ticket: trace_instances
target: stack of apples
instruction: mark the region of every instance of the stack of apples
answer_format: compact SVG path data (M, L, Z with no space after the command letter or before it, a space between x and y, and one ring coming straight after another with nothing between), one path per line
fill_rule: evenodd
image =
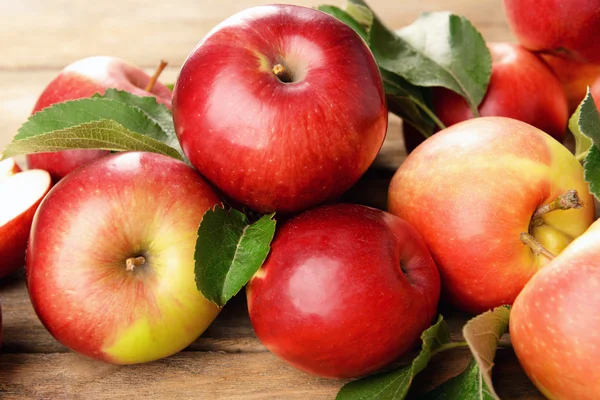
M287 220L277 230L269 256L247 286L248 311L257 336L269 350L298 368L324 377L351 378L375 372L411 349L435 317L440 297L459 309L473 314L516 301L514 313L515 348L531 378L556 394L535 368L542 363L529 362L533 324L549 324L538 305L540 288L562 265L591 261L594 252L577 250L591 245L598 230L584 233L594 220L593 202L579 162L562 144L569 111L582 95L580 83L563 74L559 79L534 51L559 48L581 61L599 62L593 44L571 35L565 43L526 30L536 30L532 13L541 3L505 0L508 15L523 46L503 43L489 45L493 60L491 83L479 112L486 117L473 119L464 99L443 89L434 91L435 111L448 126L418 146L397 171L389 187L388 212L358 205L331 204L360 178L376 157L387 133L386 99L377 64L365 42L350 27L317 10L288 5L259 6L234 15L213 29L195 48L182 67L172 95L173 120L181 148L193 167L163 155L138 152L115 154L79 150L28 156L29 166L46 169L57 184L49 192L51 176L39 170L18 173L0 182L0 191L23 180L29 190L4 220L24 219L19 225L29 236L26 264L28 290L35 310L47 329L63 344L87 356L114 363L139 363L174 354L195 340L216 317L220 309L201 295L194 280L194 249L197 229L206 211L224 201L263 213L276 212ZM42 93L34 112L57 102L89 96L112 87L151 97L171 108L171 91L123 60L102 57L83 60L66 68ZM18 236L14 266L22 263L27 237ZM560 14L552 18L563 21L565 9L547 0L542 7ZM597 9L583 26L600 29ZM5 221L0 227L0 238L16 235ZM575 295L566 294L563 309L569 312ZM7 175L15 173L14 164L6 164ZM570 324L564 331L572 333L578 325ZM557 29L557 37L565 37L565 30Z

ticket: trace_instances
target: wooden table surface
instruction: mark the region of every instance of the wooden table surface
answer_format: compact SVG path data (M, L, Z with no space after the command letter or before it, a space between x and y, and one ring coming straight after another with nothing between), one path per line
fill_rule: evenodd
M0 300L3 310L3 340L0 358L0 398L14 399L177 398L212 399L333 399L344 381L319 379L295 370L269 353L255 337L248 319L244 295L237 296L198 340L181 353L156 362L134 366L114 366L93 361L71 352L52 338L37 319L28 298L22 272L0 281ZM66 65L78 59L93 55L112 55L122 57L152 72L160 59L166 59L170 65L160 78L166 82L175 81L179 67L201 37L220 21L244 8L267 3L256 0L221 1L195 0L149 1L135 0L104 0L96 2L77 0L1 0L0 49L0 149L6 145L29 114L37 97L47 83ZM399 28L411 22L423 11L448 10L464 15L475 24L488 41L513 41L499 0L422 0L418 2L372 0L368 2L391 28ZM398 118L391 118L386 143L374 166L343 199L384 208L388 180L405 157ZM525 377L511 349L500 349L493 376L502 399L538 399L543 398ZM469 352L459 350L437 356L430 367L418 377L411 398L457 373L469 362ZM451 313L449 321L456 339L467 316ZM310 6L323 3L314 0L299 0L291 3ZM335 0L324 3L342 5L343 1Z

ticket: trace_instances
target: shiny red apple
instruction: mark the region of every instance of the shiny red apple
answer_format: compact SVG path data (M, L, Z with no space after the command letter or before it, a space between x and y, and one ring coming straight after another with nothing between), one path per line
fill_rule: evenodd
M595 400L600 398L600 316L598 312L600 305L600 222L595 222L586 232L573 242L555 259L545 268L535 275L517 298L511 311L510 324L511 342L522 367L539 390L549 399L564 400Z
M301 370L324 377L337 378L350 378L367 374L385 366L412 348L417 342L422 331L428 327L435 315L440 292L439 274L428 250L416 230L403 220L379 210L357 205L329 205L306 211L284 224L277 232L268 259L247 286L248 309L251 321L258 338L270 351Z
M407 157L392 179L388 196L388 208L391 213L405 219L421 234L440 270L445 298L455 306L470 313L479 313L504 304L511 304L527 282L548 261L521 242L521 233L529 233L551 253L558 254L575 238L583 233L594 220L594 202L584 178L583 167L566 148L548 135L532 126L516 120L502 117L483 117L465 121L439 132L424 142ZM534 218L537 209L571 190L576 190L583 204L582 208L554 211Z
M173 98L173 112L176 131L184 152L192 164L228 197L261 212L296 212L335 198L353 185L372 163L383 142L387 127L387 111L382 83L376 62L363 40L349 27L325 13L312 9L289 5L271 5L247 9L231 17L213 29L198 45L185 62L175 86Z
M86 58L73 63L67 67L49 83L38 99L33 109L34 113L54 104L66 101L89 97L97 93L103 94L109 87L130 92L139 96L155 96L158 102L170 107L171 101L171 91L161 83L156 82L148 93L145 89L152 78L141 69L124 60L115 57L99 56ZM26 156L27 162L30 169L36 168L48 171L56 182L76 168L100 157L107 155L109 151L97 150L67 150L58 152L30 154Z
M34 215L41 201L51 187L51 179L48 173L42 170L28 170L0 180L0 278L7 276L23 266L25 262L25 255L30 229Z
M507 18L510 25L519 42L531 50L557 54L583 62L600 64L600 56L600 2L596 0L504 0L504 4Z
M26 268L27 287L33 307L43 324L58 341L75 351L102 361L119 364L141 363L165 357L183 349L196 339L218 315L219 307L204 298L197 289L194 274L194 254L197 236L196 232L205 212L221 200L193 168L173 158L153 153L127 152L104 157L74 171L58 183L43 200L35 216L27 251Z

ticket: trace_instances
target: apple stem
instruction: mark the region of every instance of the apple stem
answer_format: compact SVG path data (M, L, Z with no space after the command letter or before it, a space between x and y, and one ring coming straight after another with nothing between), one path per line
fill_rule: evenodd
M285 83L289 83L293 82L293 77L289 70L283 65L279 63L275 65L274 65L272 69L272 71L277 77L280 81Z
M541 217L543 215L556 210L567 210L572 208L577 209L582 207L583 203L579 197L576 190L569 190L556 198L551 202L536 209L532 217L534 220Z
M555 255L546 249L534 236L527 232L523 232L520 236L522 243L530 247L531 250L537 255L541 255L545 257L550 260L553 260L555 257Z
M128 271L132 271L134 270L136 266L144 265L146 261L144 257L142 256L139 256L135 257L131 257L126 260L126 270Z
M161 60L155 72L150 79L144 90L151 93L160 75L166 67L167 66L167 62L163 60Z

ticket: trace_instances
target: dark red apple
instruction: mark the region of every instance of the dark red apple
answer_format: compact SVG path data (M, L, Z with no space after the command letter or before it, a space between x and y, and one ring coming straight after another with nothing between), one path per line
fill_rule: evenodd
M508 21L519 42L531 50L557 54L583 62L599 64L600 58L600 2L596 0L504 0L504 4Z
M387 127L387 111L382 83L376 62L363 40L349 27L325 13L312 9L289 5L272 5L248 9L231 17L213 29L198 45L185 62L174 89L173 108L175 127L184 152L192 164L228 197L261 212L296 212L335 198L353 185L372 163L383 142Z
M171 91L161 83L155 82L150 92L144 89L152 78L141 69L119 58L103 56L82 59L68 66L48 84L36 102L32 114L56 103L89 97L97 93L103 94L109 87L127 91L140 96L155 96L158 102L170 107L171 101ZM100 157L107 155L109 151L97 150L68 150L60 152L28 154L26 157L29 168L43 169L49 172L55 182L76 168Z
M428 327L435 315L440 292L440 277L431 256L419 234L404 220L379 210L357 205L330 205L307 211L290 220L279 229L266 262L251 280L247 288L248 307L251 321L258 338L270 351L301 370L324 377L349 378L368 374L388 364L406 352L416 344L422 331Z

